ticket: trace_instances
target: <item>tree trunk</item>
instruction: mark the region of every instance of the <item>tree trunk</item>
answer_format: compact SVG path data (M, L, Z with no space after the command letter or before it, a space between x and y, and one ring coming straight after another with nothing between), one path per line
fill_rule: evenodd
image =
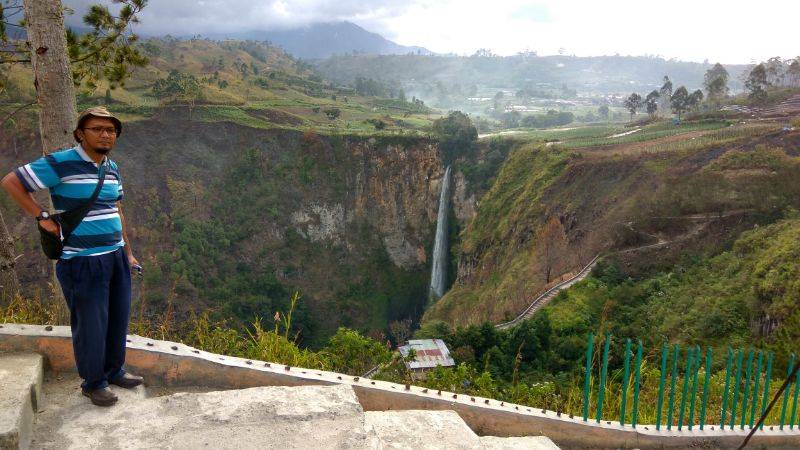
M63 8L60 0L24 0L24 5L27 35L31 50L31 59L39 109L41 142L44 154L74 145L72 134L77 114L73 80L68 56L64 24ZM63 298L56 277L53 263L52 280L53 305L62 313L57 315L59 322L65 318ZM48 199L50 209L52 210L52 201Z
M41 138L44 153L74 146L72 132L77 114L73 80L67 50L62 7L60 0L24 0L27 35L31 46L31 56L39 109Z
M15 268L14 242L6 226L5 222L0 212L0 307L8 303L19 294L19 283Z

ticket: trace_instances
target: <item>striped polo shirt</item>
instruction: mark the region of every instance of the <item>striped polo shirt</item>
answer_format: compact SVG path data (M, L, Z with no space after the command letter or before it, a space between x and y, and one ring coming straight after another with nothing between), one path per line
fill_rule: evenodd
M97 186L100 166L91 159L79 144L73 148L52 153L16 169L16 173L25 188L32 193L48 187L57 213L76 208L87 202ZM109 253L125 245L122 235L122 224L116 203L123 198L122 182L117 165L104 156L105 174L104 184L91 210L65 242L61 259L68 259L78 256L90 256Z

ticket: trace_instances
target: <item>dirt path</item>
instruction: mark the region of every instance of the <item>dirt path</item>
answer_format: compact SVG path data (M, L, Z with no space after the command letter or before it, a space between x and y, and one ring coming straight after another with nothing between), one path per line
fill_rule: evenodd
M611 135L606 137L608 139L616 138L626 136L641 131L641 127L633 130L621 133Z

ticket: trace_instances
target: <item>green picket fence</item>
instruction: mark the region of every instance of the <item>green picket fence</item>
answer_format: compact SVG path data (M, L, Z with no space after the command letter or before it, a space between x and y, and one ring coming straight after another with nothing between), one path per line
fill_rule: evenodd
M647 392L648 396L655 404L640 404L643 393L642 370L648 363L643 357L643 347L640 340L634 349L631 339L625 339L621 381L613 393L618 395L619 410L608 411L609 395L607 384L611 343L613 338L608 332L597 345L603 349L599 362L599 382L594 390L592 369L596 341L594 334L590 332L587 343L584 385L582 395L582 420L588 422L593 405L595 422L604 421L604 407L607 421L617 417L621 425L635 427L639 424L642 407L654 412L656 430L666 429L691 430L697 427L701 430L708 426L727 428L752 429L765 412L772 395L774 353L751 349L728 349L724 356L725 366L724 379L712 383L714 356L711 347L704 351L698 346L663 345L661 349L657 393ZM798 395L800 391L800 372L790 380L795 364L800 364L793 353L788 357L787 377L782 377L788 385L769 417L777 421L779 429L800 427L798 412Z

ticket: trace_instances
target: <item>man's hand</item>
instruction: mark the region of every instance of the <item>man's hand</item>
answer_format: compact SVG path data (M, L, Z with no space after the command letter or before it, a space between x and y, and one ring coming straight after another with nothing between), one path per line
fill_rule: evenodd
M56 236L60 236L59 230L59 226L56 222L51 219L47 219L45 220L39 220L39 224L43 229L52 234Z
M139 275L143 275L143 270L137 259L131 254L128 254L128 259L129 265L131 268L132 272L136 272Z

